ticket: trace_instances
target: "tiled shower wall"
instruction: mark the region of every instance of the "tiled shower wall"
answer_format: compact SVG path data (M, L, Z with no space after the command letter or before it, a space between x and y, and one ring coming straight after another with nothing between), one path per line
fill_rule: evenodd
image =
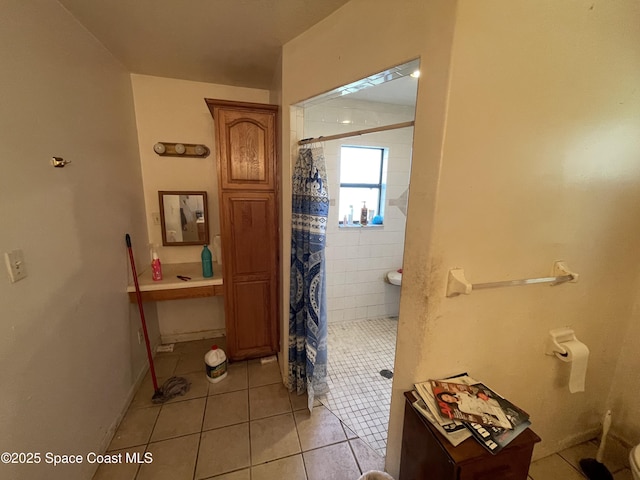
M413 128L399 129L330 141L323 143L331 202L326 244L328 321L331 323L384 316L394 316L398 314L400 293L400 287L388 284L384 280L386 272L401 268L403 258L406 204L410 174ZM340 148L344 145L354 145L388 148L388 154L386 203L383 226L338 227L339 161ZM298 111L298 126L303 116L304 133L299 138L323 136L414 120L414 107L341 99L336 99Z

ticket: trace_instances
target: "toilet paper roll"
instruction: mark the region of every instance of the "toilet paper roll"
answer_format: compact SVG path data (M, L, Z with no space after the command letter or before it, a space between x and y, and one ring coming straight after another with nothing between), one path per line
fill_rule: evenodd
M571 393L581 392L585 390L585 382L589 353L588 347L583 343L577 340L570 340L559 344L566 349L567 353L563 354L556 352L557 357L564 362L571 363L569 383L569 389Z

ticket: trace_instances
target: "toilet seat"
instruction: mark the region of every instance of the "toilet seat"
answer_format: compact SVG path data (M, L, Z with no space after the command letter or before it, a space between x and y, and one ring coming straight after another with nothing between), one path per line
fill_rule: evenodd
M635 480L640 480L640 445L636 445L631 451L629 456L630 466L633 475Z
M402 273L400 273L396 271L391 271L387 273L387 278L389 282L390 283L394 285L400 286L402 282Z

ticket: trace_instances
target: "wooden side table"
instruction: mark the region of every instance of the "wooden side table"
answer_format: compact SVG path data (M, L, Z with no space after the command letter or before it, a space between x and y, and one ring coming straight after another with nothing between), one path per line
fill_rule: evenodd
M455 448L419 413L412 406L414 398L411 392L405 392L405 411L399 480L526 480L534 445L541 440L531 429L527 429L496 455L491 454L472 438L466 440Z

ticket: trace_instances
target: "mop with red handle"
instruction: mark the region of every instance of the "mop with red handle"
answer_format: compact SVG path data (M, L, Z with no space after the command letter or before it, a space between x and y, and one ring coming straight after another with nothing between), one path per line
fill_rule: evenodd
M163 403L178 395L183 395L189 390L190 384L185 378L172 376L160 388L158 386L150 343L148 335L146 323L142 301L133 254L130 235L126 234L125 238L129 256L135 287L137 302L144 336L150 371L153 383L154 391L152 399L152 403Z

